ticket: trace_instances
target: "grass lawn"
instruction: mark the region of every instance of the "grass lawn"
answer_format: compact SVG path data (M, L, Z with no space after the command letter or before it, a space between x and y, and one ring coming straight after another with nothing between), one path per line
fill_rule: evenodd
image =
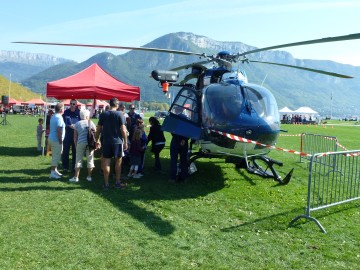
M322 233L314 222L300 220L290 228L289 222L303 212L306 205L308 170L306 163L299 163L299 156L285 152L272 150L270 157L285 163L277 169L283 177L291 168L295 168L292 180L287 186L279 186L276 182L250 174L218 159L199 159L196 164L198 171L190 177L187 184L168 184L169 148L164 149L161 156L165 174L152 172L153 157L147 152L144 178L127 180L128 188L124 190L111 189L106 192L102 190L102 178L99 172L100 163L97 158L93 182L87 182L85 170L81 171L79 185L67 182L72 175L66 175L62 181L49 180L50 158L42 156L36 151L36 134L37 118L9 114L7 118L11 125L0 126L0 254L0 269L358 269L360 262L360 200L312 213L327 230L327 234ZM360 126L311 126L283 125L281 129L287 129L289 134L311 133L337 136L341 144L349 149L359 149ZM276 146L288 149L300 150L300 136L281 136ZM167 147L171 141L167 133Z

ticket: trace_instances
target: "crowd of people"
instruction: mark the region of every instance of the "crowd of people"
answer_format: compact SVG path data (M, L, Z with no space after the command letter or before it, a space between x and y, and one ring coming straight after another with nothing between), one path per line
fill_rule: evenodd
M284 114L282 117L282 121L281 119L282 124L313 124L317 122L317 119L314 120L311 115L308 117L307 117L303 115L290 115Z
M75 98L70 103L70 108L66 109L62 103L56 104L54 114L49 116L47 129L43 128L43 119L39 119L39 124L37 128L37 135L40 139L43 131L45 132L52 155L50 179L61 179L64 174L72 173L74 175L68 180L75 183L80 181L80 173L85 155L87 163L87 181L93 181L92 173L95 166L94 159L94 151L101 149L101 172L103 176L103 190L108 190L110 186L110 179L111 171L115 178L114 187L121 189L126 185L123 180L127 178L141 178L144 174L145 153L148 145L152 144L150 150L154 155L154 170L162 172L162 165L160 159L160 153L164 149L166 140L158 119L154 117L149 117L150 131L146 134L144 120L136 113L134 104L130 104L128 113L124 103L119 103L118 99L112 97L107 108L99 116L97 125L90 119L90 110L79 110ZM170 146L170 165L169 182L185 181L187 173L188 138L173 134ZM89 149L88 142L89 129L96 129L95 137L96 149ZM62 174L58 168L61 161L62 165ZM178 160L180 156L180 165L178 170Z

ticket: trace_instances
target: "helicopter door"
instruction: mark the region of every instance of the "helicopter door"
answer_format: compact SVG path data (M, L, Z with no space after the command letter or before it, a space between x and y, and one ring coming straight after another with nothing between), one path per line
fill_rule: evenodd
M162 125L162 130L182 136L196 140L200 139L201 129L199 112L200 106L200 98L196 93L194 89L186 87L182 87L179 92L175 98L169 110L169 113L166 117Z

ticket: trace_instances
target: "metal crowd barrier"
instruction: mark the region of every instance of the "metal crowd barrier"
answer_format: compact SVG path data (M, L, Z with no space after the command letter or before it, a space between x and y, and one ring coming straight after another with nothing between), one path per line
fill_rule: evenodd
M299 215L290 222L290 226L299 219L304 218L314 221L325 234L326 231L319 221L309 215L311 212L360 199L360 150L353 150L351 151L344 151L333 153L318 153L312 156L310 161L308 186L307 203L304 215Z
M331 136L327 136L323 135L306 133L302 133L301 136L301 152L308 154L313 155L317 153L336 152L337 150L338 142L337 137ZM310 162L310 160L312 156L304 156L300 155L300 162L306 161Z

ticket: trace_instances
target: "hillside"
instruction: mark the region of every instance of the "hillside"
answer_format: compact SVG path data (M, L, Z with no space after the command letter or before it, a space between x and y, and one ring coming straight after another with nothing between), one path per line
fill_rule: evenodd
M74 62L70 60L45 54L41 54L31 53L16 51L8 51L0 50L0 74L1 74L8 79L10 79L15 82L19 82L36 74L52 66L69 62Z
M9 87L10 89L10 97L20 101L25 101L29 100L33 98L39 98L39 94L33 92L28 89L17 83L11 82L3 76L0 75L0 97L4 95L9 96Z
M279 107L287 106L292 109L296 109L301 106L308 106L324 115L329 115L332 106L333 115L355 114L360 115L360 111L356 101L360 99L359 87L360 83L360 67L345 65L330 61L318 61L307 59L296 59L289 53L285 51L266 51L249 55L250 60L256 60L303 66L355 76L355 79L341 79L305 71L270 65L254 63L239 66L246 71L250 82L262 84L272 92L277 100ZM109 73L120 80L130 84L139 86L141 90L141 101L167 101L159 88L158 83L149 77L152 70L157 69L169 69L186 64L199 61L198 57L157 52L131 51L117 56L106 52L98 54L81 63L70 62L54 66L22 81L22 84L36 92L44 93L47 82L71 75L96 62ZM220 51L225 50L232 52L243 52L256 48L240 42L220 42L207 37L181 32L168 34L158 38L143 47L147 47L188 51L211 54L215 54ZM186 74L182 71L181 75Z

